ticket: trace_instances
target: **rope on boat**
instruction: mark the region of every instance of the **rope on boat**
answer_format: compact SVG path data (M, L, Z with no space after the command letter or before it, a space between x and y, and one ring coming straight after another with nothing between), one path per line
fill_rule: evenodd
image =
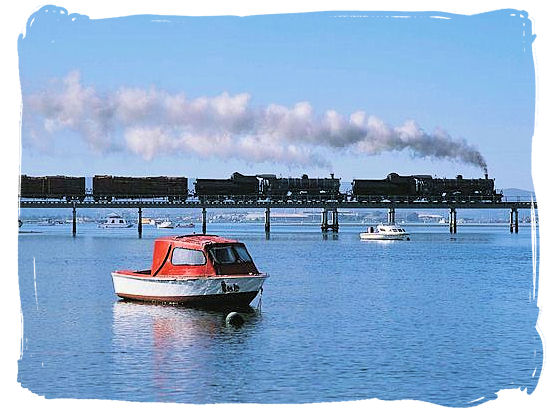
M257 306L256 309L258 312L259 313L261 314L262 294L263 296L263 287L260 287L259 292L260 290L260 293Z

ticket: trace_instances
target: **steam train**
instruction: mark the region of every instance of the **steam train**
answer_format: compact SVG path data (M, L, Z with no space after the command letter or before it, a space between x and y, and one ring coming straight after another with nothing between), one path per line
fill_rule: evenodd
M330 178L311 178L307 175L297 178L281 178L271 174L245 175L235 172L227 179L196 179L193 194L188 189L188 179L184 177L123 177L104 175L93 176L93 187L90 193L86 192L84 177L50 176L37 177L21 176L20 198L57 199L69 201L83 201L90 194L95 201L109 202L115 199L144 199L163 198L171 202L178 201L185 201L190 198L203 202L210 201L255 201L262 200L278 202L301 201L352 201L361 202L406 201L410 202L423 201L467 201L498 202L502 201L502 194L495 191L493 179L489 179L486 173L484 178L466 179L459 175L455 179L437 178L427 175L402 176L396 173L390 173L385 179L353 179L350 191L340 192L340 179L331 174Z

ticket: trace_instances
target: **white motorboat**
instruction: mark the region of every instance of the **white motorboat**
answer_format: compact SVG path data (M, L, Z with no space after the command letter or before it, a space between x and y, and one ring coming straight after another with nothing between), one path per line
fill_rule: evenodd
M108 215L106 220L101 222L98 226L98 227L103 228L128 228L133 226L133 224L132 223L128 223L124 218L117 214L113 213L112 213Z
M165 220L160 223L157 224L157 228L162 229L170 229L174 228L173 224L172 222L168 220Z
M361 240L410 240L409 233L407 233L405 229L397 225L385 225L381 224L376 227L369 227L367 231L360 233Z

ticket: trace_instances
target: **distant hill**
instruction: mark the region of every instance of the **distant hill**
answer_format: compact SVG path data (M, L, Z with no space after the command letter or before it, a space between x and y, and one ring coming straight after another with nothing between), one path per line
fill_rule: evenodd
M517 196L524 197L529 197L533 196L534 200L535 198L535 193L531 191L514 188L507 188L502 190L504 196L511 197Z

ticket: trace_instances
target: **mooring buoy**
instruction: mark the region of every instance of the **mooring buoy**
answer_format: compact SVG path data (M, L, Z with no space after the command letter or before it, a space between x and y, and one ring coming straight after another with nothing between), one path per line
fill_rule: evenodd
M230 312L226 317L225 321L227 326L231 326L238 327L242 326L244 324L244 320L242 316L239 313L235 312Z

